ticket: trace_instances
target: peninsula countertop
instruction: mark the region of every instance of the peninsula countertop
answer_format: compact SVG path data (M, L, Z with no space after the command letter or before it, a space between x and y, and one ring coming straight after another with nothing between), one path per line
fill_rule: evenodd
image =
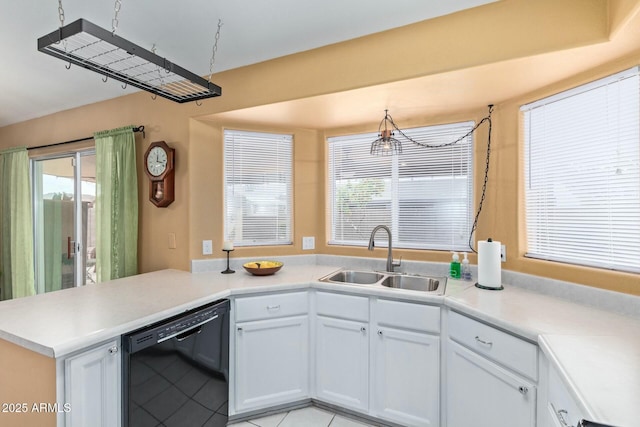
M640 319L507 285L504 291L486 291L473 287L471 282L449 279L445 296L373 286L334 284L317 281L322 277L340 268L334 265L295 265L286 267L273 276L252 276L242 271L229 275L222 275L217 272L192 273L175 270L162 270L80 288L69 289L0 303L0 338L50 357L58 358L185 311L222 298L268 292L314 289L322 289L420 302L446 306L538 344L547 357L561 373L563 380L587 414L593 414L599 421L621 426L632 425L640 419L640 408L636 406L640 385Z

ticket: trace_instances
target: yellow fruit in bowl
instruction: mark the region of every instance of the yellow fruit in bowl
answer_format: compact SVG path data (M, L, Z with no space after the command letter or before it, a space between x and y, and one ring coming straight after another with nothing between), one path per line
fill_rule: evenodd
M283 265L283 263L278 261L272 261L264 260L262 261L254 261L245 263L243 266L248 272L254 275L268 275L273 274L279 270Z

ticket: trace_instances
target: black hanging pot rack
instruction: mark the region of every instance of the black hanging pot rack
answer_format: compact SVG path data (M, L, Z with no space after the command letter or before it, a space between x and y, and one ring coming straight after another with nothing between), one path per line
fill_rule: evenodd
M194 101L220 96L222 91L221 87L129 41L84 19L79 19L38 39L38 50L47 54L111 78L179 103Z

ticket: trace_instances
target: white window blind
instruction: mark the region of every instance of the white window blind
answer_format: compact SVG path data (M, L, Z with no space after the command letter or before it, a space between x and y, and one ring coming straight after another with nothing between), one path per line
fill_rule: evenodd
M283 245L292 243L291 233L292 225L292 135L287 135L230 130L224 130L224 201L225 217L224 228L225 240L232 240L236 246L268 245Z
M625 271L640 271L640 92L638 67L521 107L524 121L527 251L529 257Z
M403 143L403 153L396 156L370 156L370 143L377 138L377 133L362 134L329 138L329 171L328 182L329 196L328 213L331 223L330 244L366 246L373 227L382 224L389 226L393 235L393 247L445 250L467 250L472 217L473 190L472 149L473 136L469 136L459 143L449 147L437 148L424 148L407 141ZM434 145L449 143L469 132L473 126L473 122L467 122L402 130L409 136L418 141ZM385 246L387 238L385 233L379 232L376 246Z

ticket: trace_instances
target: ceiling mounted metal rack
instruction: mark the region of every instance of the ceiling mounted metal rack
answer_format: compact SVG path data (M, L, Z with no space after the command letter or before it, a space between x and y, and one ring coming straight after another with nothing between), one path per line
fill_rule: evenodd
M222 89L209 81L131 42L84 19L79 19L38 39L38 50L68 62L149 92L179 103L201 100L221 95Z

